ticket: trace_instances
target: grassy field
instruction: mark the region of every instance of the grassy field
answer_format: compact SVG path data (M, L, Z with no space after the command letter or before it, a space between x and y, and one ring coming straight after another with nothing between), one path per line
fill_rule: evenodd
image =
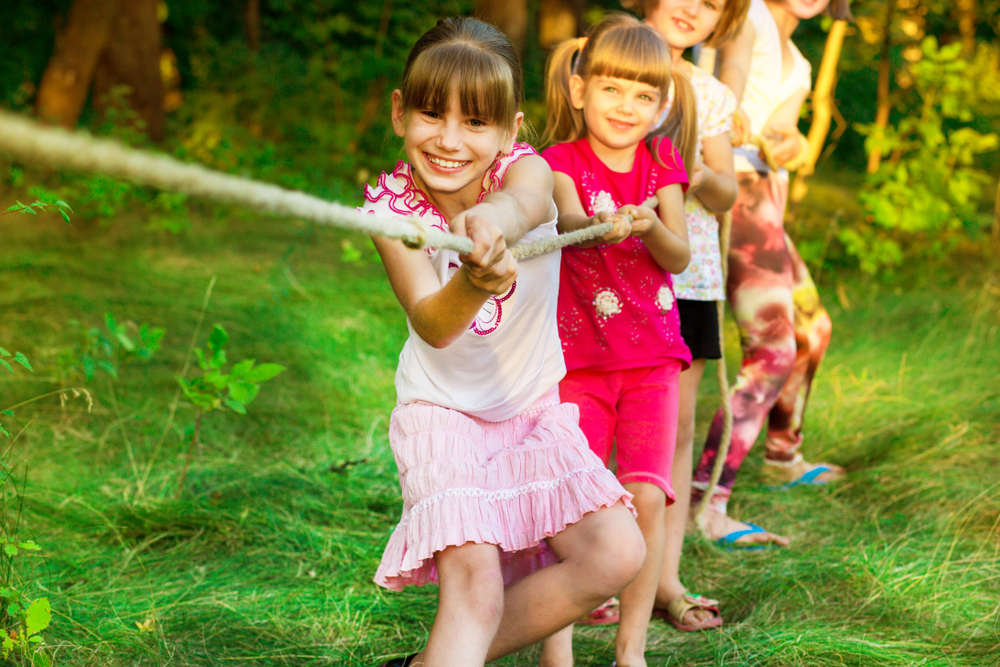
M96 327L105 315L166 329L163 348L148 364L123 367L117 382L100 373L87 387L95 401L90 413L84 396L61 405L56 395L21 408L3 422L18 435L8 452L22 495L5 488L8 532L19 506L18 537L39 542L42 553L15 557L16 579L30 597L48 597L55 617L45 639L57 665L372 665L421 645L436 608L434 588L391 595L370 583L385 542L399 515L398 484L386 436L396 358L406 336L404 319L366 240L296 223L205 206L194 214L194 230L181 236L149 234L139 211L97 229L78 219L70 228L53 216L0 218L0 346L28 354L36 373L0 374L0 409L69 385L57 376L59 354L73 339L72 319ZM735 514L794 537L792 548L751 554L723 552L692 536L684 547L683 578L693 590L722 599L723 630L689 636L654 622L649 653L651 665L831 666L836 665L1000 665L1000 268L974 265L945 272L914 272L905 289L827 270L820 285L836 325L830 351L818 377L808 415L807 454L846 465L851 477L834 487L772 491L759 478L761 451L752 452L731 507ZM228 329L230 358L283 363L289 370L266 384L246 417L220 412L209 415L182 495L175 497L194 410L179 398L177 381L201 320L200 346L215 322ZM591 628L577 631L577 665L608 665L613 657L613 629ZM706 379L698 423L702 434L717 402L715 385ZM734 329L726 352L731 371L738 365L739 351ZM500 664L531 665L537 654L528 649ZM361 260L345 261L345 240L361 251Z

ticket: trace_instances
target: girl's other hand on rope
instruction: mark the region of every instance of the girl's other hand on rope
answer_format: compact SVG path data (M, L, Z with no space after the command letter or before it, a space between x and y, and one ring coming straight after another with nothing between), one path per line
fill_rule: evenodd
M739 106L733 117L733 126L730 132L731 142L734 147L742 146L749 142L752 136L750 119L747 113Z
M502 231L483 216L475 214L470 215L466 212L458 215L449 222L452 233L468 236L475 244L472 253L460 256L470 281L474 286L491 294L502 294L509 290L517 275L517 263L508 249Z
M592 226L610 222L614 225L613 229L601 237L602 242L610 244L617 244L629 237L632 233L632 225L626 216L620 211L616 213L612 213L608 211L603 211L596 214L591 218L592 222Z
M657 226L662 226L659 216L653 208L645 206L625 205L618 210L618 214L623 216L628 215L632 217L631 228L631 236L641 237L645 235Z
M763 136L769 144L773 158L778 166L783 166L796 158L802 150L803 142L800 138L800 133L795 125L782 123L774 123L767 127Z

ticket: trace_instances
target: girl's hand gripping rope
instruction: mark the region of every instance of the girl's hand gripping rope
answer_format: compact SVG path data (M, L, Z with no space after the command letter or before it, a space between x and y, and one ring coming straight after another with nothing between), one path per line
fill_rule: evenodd
M647 206L625 205L618 210L618 214L631 218L631 235L638 237L642 237L651 231L658 225L662 225L658 215L651 207Z
M612 229L600 237L601 242L612 244L616 244L622 242L633 233L632 224L632 220L620 210L614 214L608 211L603 211L594 215L591 219L592 226L608 223L613 225Z
M517 263L507 246L502 231L482 215L466 212L460 214L451 220L449 225L453 234L469 236L474 245L472 252L460 256L470 282L476 287L491 294L501 295L507 292L517 277Z

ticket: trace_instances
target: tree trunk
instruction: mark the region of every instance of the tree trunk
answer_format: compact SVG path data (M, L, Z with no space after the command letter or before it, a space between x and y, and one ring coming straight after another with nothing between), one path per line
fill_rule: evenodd
M476 0L475 17L494 25L507 35L520 55L523 51L526 39L528 13L527 0Z
M830 129L833 107L833 95L836 84L838 63L846 29L847 21L834 21L831 26L812 96L812 122L808 136L809 147L806 159L798 170L789 198L794 204L803 200L808 190L807 180L813 173Z
M65 33L61 37L43 75L39 89L36 104L36 113L43 120L50 120L70 129L76 126L101 53L106 45L116 13L117 0L75 0L70 9Z
M244 25L246 33L247 44L252 51L258 51L260 44L260 4L259 0L246 0L244 8Z
M561 42L578 36L579 32L580 8L579 3L574 0L541 0L539 11L539 43L545 49L553 47Z
M976 0L956 0L954 11L963 45L963 54L970 55L975 52L976 44L975 34L976 32L976 15L977 13Z
M891 42L891 26L895 0L886 0L886 12L883 36L880 53L878 88L877 99L877 110L875 124L878 128L883 129L887 127L891 110L890 87L891 68L889 59ZM870 153L867 168L868 173L877 173L881 160L881 149L875 149Z
M161 32L157 12L157 0L129 0L122 3L115 19L107 46L100 59L95 76L93 95L96 109L105 110L115 102L112 89L123 85L129 88L128 105L144 123L146 131L153 140L162 139L164 118L163 89L160 67L161 47Z

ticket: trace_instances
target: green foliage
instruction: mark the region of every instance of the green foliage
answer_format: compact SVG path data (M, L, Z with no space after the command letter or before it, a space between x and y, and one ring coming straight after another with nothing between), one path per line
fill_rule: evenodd
M39 211L44 211L49 208L55 208L63 218L66 223L70 224L70 218L67 211L72 212L72 209L63 200L57 200L50 203L37 200L34 203L26 205L18 201L3 212L0 212L0 216L12 213L32 214L36 216Z
M194 350L199 367L203 370L203 374L190 380L183 378L177 378L184 394L201 413L227 408L241 415L246 414L246 407L258 394L260 384L271 379L285 370L284 366L272 363L256 365L256 361L252 359L242 361L233 365L228 373L221 372L227 361L225 347L228 341L228 336L223 326L215 325L208 339L208 356L200 347Z
M99 370L117 380L119 365L130 363L144 363L150 360L159 349L164 330L150 327L145 324L138 326L131 322L120 324L109 311L105 316L105 330L98 327L84 329L77 320L70 320L69 324L75 332L76 341L62 350L59 356L59 372L64 383L77 378L88 384Z
M18 363L30 372L35 372L27 357L21 352L17 352L13 354L0 346L0 367L4 368L12 374L14 374L14 369L9 360ZM8 438L12 437L11 433L0 421L0 434ZM14 417L15 415L12 409L5 409L0 412L0 416Z
M26 554L38 555L42 548L34 541L23 539L18 536L23 508L23 489L18 489L14 472L5 453L0 459L0 634L3 638L0 642L0 658L13 664L47 667L52 663L44 648L44 639L41 633L49 627L52 619L50 603L47 597L31 598L26 590L30 582L25 582L17 565L19 558ZM10 503L11 498L17 504L14 508Z
M983 44L972 61L961 58L961 43L940 47L932 36L922 42L923 59L911 66L916 99L904 98L899 104L910 115L883 130L872 124L855 126L867 137L865 149L891 155L872 176L859 196L869 215L866 224L842 230L839 236L850 254L858 258L863 269L871 274L883 267L897 266L906 257L941 257L965 240L975 240L991 218L980 210L986 205L984 193L991 180L987 173L976 167L977 156L1000 148L1000 137L993 133L981 133L969 125L978 113L997 113L1000 102L1000 72L997 48Z

